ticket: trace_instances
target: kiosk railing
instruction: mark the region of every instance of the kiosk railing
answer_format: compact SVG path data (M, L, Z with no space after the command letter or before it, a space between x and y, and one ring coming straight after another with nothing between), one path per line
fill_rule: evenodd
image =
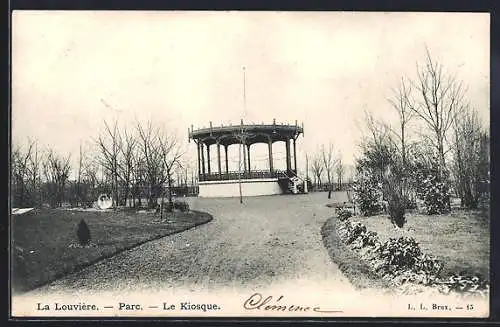
M283 176L283 171L277 170L273 171L265 170L253 170L239 173L241 172L236 171L232 171L221 173L215 172L217 173L203 174L199 175L199 181L203 182L204 181L215 181L234 180L238 180L239 178L244 179L257 179L274 178L278 178Z

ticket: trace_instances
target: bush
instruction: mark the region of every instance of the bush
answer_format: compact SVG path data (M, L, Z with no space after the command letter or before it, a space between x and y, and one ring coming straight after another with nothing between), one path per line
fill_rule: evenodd
M403 227L406 221L405 214L405 203L402 197L395 194L391 194L388 200L387 209L391 222L398 227L401 228Z
M450 203L449 171L440 171L437 162L439 161L437 157L433 156L430 160L430 162L424 162L420 159L416 159L416 164L412 172L412 179L413 185L418 194L419 199L423 200L426 214L430 215L447 213L451 210Z
M380 254L380 258L384 260L387 265L392 265L398 268L412 268L415 264L418 256L422 254L421 250L414 238L408 237L400 237L399 239L391 238L380 246L376 251Z
M173 203L173 208L176 209L180 210L181 212L185 212L189 211L189 204L187 202L181 201L177 201Z
M441 283L445 289L445 293L453 292L464 293L466 292L471 293L479 293L479 294L483 291L488 290L489 286L488 281L479 277L475 276L471 276L453 275L446 280Z
M410 197L405 197L404 201L405 205L405 208L410 210L417 209L417 204L416 200L409 198Z
M366 226L358 222L346 222L346 228L347 232L345 238L345 242L346 244L350 244L360 236L367 231Z
M341 238L344 243L348 245L352 245L353 248L360 248L368 246L375 246L380 243L377 233L372 231L367 231L366 226L359 222L345 221L345 223L340 226L338 231Z
M356 249L360 249L369 246L374 246L378 244L379 240L376 232L370 231L365 231L367 232L362 232L352 243L353 248Z
M352 217L352 212L349 210L343 207L337 207L336 209L336 213L339 220L344 221L351 217Z
M186 212L189 211L189 204L183 201L176 201L171 203L169 202L167 202L163 204L163 211L166 212L173 212L174 209L178 210L182 212ZM158 206L158 212L160 207L161 206Z
M422 192L421 197L424 202L426 214L430 215L437 214L441 214L446 213L450 211L450 199L449 188L447 184L438 180L437 176L433 175L428 175L422 182L423 189Z
M381 259L383 260L383 264L378 266L377 271L384 276L398 276L401 282L413 282L421 284L430 285L437 280L443 266L442 262L422 252L417 242L411 237L401 237L397 239L392 238L378 247L376 251Z
M84 220L85 219L81 219L80 223L78 224L77 231L77 237L80 245L85 246L85 245L89 245L91 240L91 236L89 228L87 224Z
M161 206L162 205L158 205L158 206L157 212L164 211L160 213L167 212L172 212L174 207L173 204L174 203L166 202Z
M353 185L355 200L359 207L360 212L364 216L370 216L375 215L381 212L382 208L380 201L382 193L381 190L381 184L370 178L364 181L362 177L360 180L356 181Z

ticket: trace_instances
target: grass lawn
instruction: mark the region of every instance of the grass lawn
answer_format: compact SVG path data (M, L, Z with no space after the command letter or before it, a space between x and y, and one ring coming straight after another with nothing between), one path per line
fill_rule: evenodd
M459 208L457 203L453 203L451 214L430 216L413 212L407 212L406 217L407 221L402 229L394 227L386 214L368 217L356 216L349 219L361 222L368 230L377 232L381 241L385 241L392 237L409 236L415 238L424 252L434 256L443 262L444 266L440 277L444 279L453 274L474 275L486 280L490 280L489 274L490 258L490 220L488 210L464 210ZM374 274L358 253L352 250L343 243L337 233L336 227L340 222L335 213L335 208L343 206L346 201L346 197L335 194L326 206L332 208L331 213L333 217L327 220L322 229L323 242L331 258L354 285L360 288L386 288L378 276Z
M175 212L169 215L166 222L159 222L159 215L152 213L139 213L130 210L111 212L99 212L75 211L52 209L38 209L25 214L12 217L11 223L12 233L12 292L24 292L35 288L103 259L151 240L182 231L212 220L212 216L206 213L195 211L185 212ZM78 243L76 236L76 228L82 217L86 221L91 233L93 246L83 248L72 246Z
M353 217L352 219L362 222L369 230L377 232L381 240L384 241L391 237L409 236L414 237L424 252L434 256L443 261L444 265L442 273L442 278L454 274L477 275L489 281L490 249L490 231L489 216L487 212L478 210L473 211L467 210L454 209L450 214L429 216L415 213L406 214L407 221L402 229L395 228L389 220L387 215L381 215L369 217Z

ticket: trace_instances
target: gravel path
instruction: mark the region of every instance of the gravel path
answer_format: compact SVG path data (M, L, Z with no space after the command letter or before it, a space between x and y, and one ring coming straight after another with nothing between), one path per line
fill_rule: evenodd
M326 288L334 282L345 284L349 287L347 279L343 276L336 265L330 261L327 252L323 246L320 233L321 227L334 210L324 207L328 201L325 193L313 193L306 195L289 195L245 198L242 206L237 199L216 199L188 198L192 209L208 212L214 216L213 221L190 230L150 242L101 262L34 291L30 294L73 290L82 293L90 292L111 291L121 293L143 289L152 290L183 288L195 291L211 291L219 287L250 288L263 287L278 283L296 280L307 280ZM343 195L334 193L333 197L343 198Z

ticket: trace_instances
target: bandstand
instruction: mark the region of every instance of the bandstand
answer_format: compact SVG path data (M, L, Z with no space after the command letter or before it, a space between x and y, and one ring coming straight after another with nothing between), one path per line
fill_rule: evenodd
M197 146L199 186L199 197L234 197L239 196L241 187L242 196L249 196L270 195L288 193L304 193L304 181L297 174L297 168L296 143L298 138L303 132L303 125L299 126L296 120L295 125L279 124L274 119L272 124L244 124L242 119L240 125L234 125L214 127L210 121L210 127L194 130L192 126L188 132L190 141L193 140ZM251 151L252 145L257 143L264 143L268 145L269 170L251 170ZM272 146L274 142L284 142L286 150L286 170L273 169L273 150ZM228 148L233 145L238 147L243 146L240 170L230 172L228 162ZM210 167L211 149L215 146L217 162L217 167ZM224 152L224 158L222 158L221 146ZM293 152L293 164L292 161L292 150Z

